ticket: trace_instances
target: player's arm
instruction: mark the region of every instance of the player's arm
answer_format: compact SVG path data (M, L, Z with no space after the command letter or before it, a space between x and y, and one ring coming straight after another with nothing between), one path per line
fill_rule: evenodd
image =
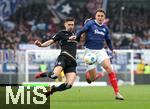
M85 43L86 37L86 33L82 33L80 38L80 42L83 46L84 41ZM91 18L89 18L85 20L84 25L89 21L93 19Z
M39 47L47 47L55 42L53 41L55 40L51 39L47 41L43 43L42 43L38 40L37 40L33 43Z
M106 42L110 50L113 51L113 47L111 39L109 32L109 30L107 30L107 33L105 37Z
M59 33L57 33L49 40L43 43L41 43L41 42L37 40L35 41L35 45L37 45L39 47L47 47L52 44L55 43L55 42L60 40L61 35L60 31Z
M87 22L84 26L84 27L79 30L76 35L76 40L79 41L80 41L80 38L83 33L89 30L91 26L91 22Z
M110 50L113 51L113 47L112 44L111 39L106 39L106 42Z
M84 27L79 30L76 34L77 35L74 35L68 38L71 40L75 40L79 42L80 40L81 35L90 29L92 22L90 21L86 23L85 23ZM90 18L89 20L91 20Z
M70 40L75 40L79 42L80 40L81 35L87 31L88 29L84 27L78 31L77 34L69 37Z

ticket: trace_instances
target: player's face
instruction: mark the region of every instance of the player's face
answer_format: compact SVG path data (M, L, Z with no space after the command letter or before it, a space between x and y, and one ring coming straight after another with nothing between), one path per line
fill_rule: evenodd
M67 23L66 21L64 25L67 31L73 31L74 29L74 21L67 21Z
M100 24L102 24L105 19L105 14L102 12L97 12L95 16L96 21Z

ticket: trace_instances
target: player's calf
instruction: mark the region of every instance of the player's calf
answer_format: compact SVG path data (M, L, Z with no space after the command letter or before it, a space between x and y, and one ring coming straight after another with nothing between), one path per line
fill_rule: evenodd
M89 84L93 81L91 81L90 73L88 72L85 73L86 80Z
M85 77L86 77L86 81L90 84L91 82L96 80L99 79L105 75L102 73L97 73L96 76L92 77L91 77L89 72L86 72Z
M92 80L94 81L103 77L105 75L102 73L97 73L95 78Z

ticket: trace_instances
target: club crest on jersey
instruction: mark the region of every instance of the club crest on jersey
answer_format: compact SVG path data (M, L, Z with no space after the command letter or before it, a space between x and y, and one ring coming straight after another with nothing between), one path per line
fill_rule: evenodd
M103 28L103 31L106 32L106 30L107 29Z
M105 33L101 31L100 32L97 28L94 32L96 34L105 35Z

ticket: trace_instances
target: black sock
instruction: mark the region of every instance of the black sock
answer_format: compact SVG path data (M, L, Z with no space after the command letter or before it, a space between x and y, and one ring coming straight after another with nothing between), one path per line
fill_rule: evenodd
M57 79L59 77L57 76L52 72L45 72L41 74L41 77L48 77L52 79Z
M46 71L45 73L41 74L41 77L47 77L48 75Z
M66 83L64 83L58 86L59 87L53 86L52 91L53 89L53 92L59 91L63 91L67 89L69 89L73 86Z
M53 79L57 79L59 77L53 73L49 72L48 75L49 78Z

